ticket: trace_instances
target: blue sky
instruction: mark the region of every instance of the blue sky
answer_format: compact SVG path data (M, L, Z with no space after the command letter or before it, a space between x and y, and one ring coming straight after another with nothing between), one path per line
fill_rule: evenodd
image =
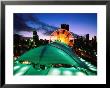
M69 30L74 33L80 35L90 34L90 37L96 36L97 34L97 14L95 13L18 13L14 14L14 28L15 32L18 32L18 34L29 36L33 36L32 35L31 31L33 30L37 30L39 35L39 36L44 37L48 36L50 35L46 32L51 32L55 30L60 27L61 24L69 24L69 28L70 28Z

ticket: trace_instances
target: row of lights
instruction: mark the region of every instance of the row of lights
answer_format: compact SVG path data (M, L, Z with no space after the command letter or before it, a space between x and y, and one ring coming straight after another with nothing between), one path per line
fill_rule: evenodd
M30 64L30 62L28 61L23 61L22 64Z

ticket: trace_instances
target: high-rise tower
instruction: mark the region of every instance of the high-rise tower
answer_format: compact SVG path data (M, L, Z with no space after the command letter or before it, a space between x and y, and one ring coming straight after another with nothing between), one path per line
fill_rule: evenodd
M69 31L69 25L67 24L61 24L61 29L67 29L65 30Z
M34 45L38 45L39 40L39 36L37 35L37 31L33 31L33 42L36 44Z

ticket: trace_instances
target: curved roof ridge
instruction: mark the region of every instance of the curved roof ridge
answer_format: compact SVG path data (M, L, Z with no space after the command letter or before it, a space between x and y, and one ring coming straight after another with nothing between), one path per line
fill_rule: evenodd
M80 61L80 58L78 57L73 53L72 54L72 50L69 50L72 48L66 49L59 46L62 44L58 43L60 44L56 46L54 41L54 44L50 44L50 45L60 49L62 50L70 56L71 56L74 61L80 65L78 66L81 66L87 69L89 69L84 62ZM58 44L57 41L56 44ZM63 44L62 45L63 47ZM69 47L69 46L68 45L68 47Z

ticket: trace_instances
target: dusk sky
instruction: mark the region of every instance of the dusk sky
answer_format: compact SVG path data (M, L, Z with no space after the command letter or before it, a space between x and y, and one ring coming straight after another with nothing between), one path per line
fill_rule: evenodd
M45 38L48 39L50 34L55 30L59 28L60 28L61 23L62 24L69 24L69 28L70 32L72 32L76 34L81 35L90 34L90 37L97 36L97 14L95 13L15 13L14 16L14 33L16 33L27 37L31 37L32 36L32 32L33 30L37 30L38 32L39 37L45 39Z

